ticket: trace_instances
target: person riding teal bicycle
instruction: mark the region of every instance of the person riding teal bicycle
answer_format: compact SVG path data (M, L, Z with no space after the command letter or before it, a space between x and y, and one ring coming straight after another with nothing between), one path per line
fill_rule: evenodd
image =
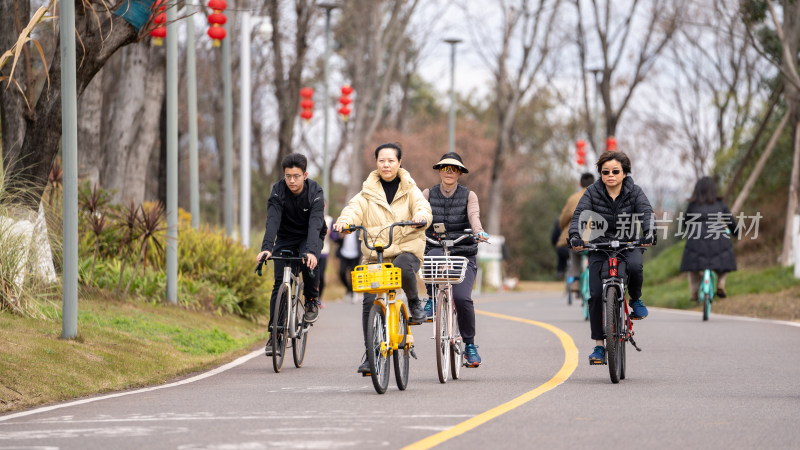
M586 188L595 182L595 178L593 174L587 172L582 174L580 178L580 183L581 189L568 197L559 217L559 225L561 228L561 234L556 244L559 247L568 247L569 228L575 209L586 190ZM582 269L580 252L570 251L566 274L568 287L570 291L577 293L580 291L579 279Z
M702 272L707 269L712 270L717 274L717 284L716 296L726 298L725 283L727 273L737 270L730 234L735 234L735 224L731 212L718 194L715 182L709 177L702 177L697 182L686 210L684 224L684 235L687 240L682 257L680 268L680 272L689 272L689 281L691 301L697 302Z
M475 329L475 316L473 302L471 295L474 282L477 272L477 261L478 241L488 241L488 234L484 232L480 219L480 209L477 195L464 186L458 183L460 176L469 172L463 163L462 157L453 151L443 155L433 167L439 174L441 183L423 191L423 195L430 203L434 219L425 233L433 239L433 224L443 223L450 239L454 239L466 234L465 230L469 229L478 236L477 240L470 237L456 244L450 251L450 255L467 257L468 262L464 281L453 286L453 296L457 312L458 324L465 347L467 367L478 367L481 363L481 358L474 343ZM428 299L425 306L427 318L433 318L433 303L430 284L428 290ZM427 246L425 255L440 256L444 254L441 248Z
M651 233L653 210L649 201L640 186L636 185L630 175L631 169L630 159L625 153L618 151L607 151L600 156L596 164L600 179L587 188L574 211L569 230L569 242L572 249L578 251L583 250L585 241L605 241L618 240L629 241L641 239L642 246L649 247L655 243L655 235ZM595 340L595 347L589 358L592 364L602 363L605 359L603 320L603 298L601 273L608 258L597 252L589 255L591 296L589 301L591 334L591 339ZM633 249L626 252L624 258L627 263L627 285L632 311L630 318L636 320L644 319L648 315L648 311L641 298L641 291L643 280L642 249ZM637 222L642 227L642 234L637 233Z

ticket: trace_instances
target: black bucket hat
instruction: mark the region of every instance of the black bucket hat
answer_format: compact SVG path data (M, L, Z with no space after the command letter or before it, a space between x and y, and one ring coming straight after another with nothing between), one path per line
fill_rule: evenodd
M460 155L454 152L449 152L441 156L440 161L435 164L432 168L437 170L443 166L454 166L459 168L463 174L469 172L463 163L462 159Z

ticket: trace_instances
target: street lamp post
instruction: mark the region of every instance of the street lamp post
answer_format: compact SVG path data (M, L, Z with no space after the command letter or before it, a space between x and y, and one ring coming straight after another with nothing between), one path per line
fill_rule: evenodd
M602 70L601 68L587 69L592 74L595 81L594 98L594 116L595 118L592 125L594 129L594 137L592 144L595 150L595 153L598 154L602 151L599 143L602 142L600 126L599 97L599 90L600 82L598 76Z
M455 105L455 48L458 43L462 42L462 40L457 38L450 38L443 41L450 44L451 49L450 86L450 101L449 124L448 152L455 152L455 114L456 110Z
M324 81L323 86L323 115L324 119L323 142L323 178L324 208L326 215L328 210L329 198L330 167L329 158L329 139L328 135L329 127L329 108L328 104L329 98L328 90L329 76L330 42L331 16L332 10L339 7L339 4L324 2L326 3L319 3L318 6L325 9L326 14L325 31Z

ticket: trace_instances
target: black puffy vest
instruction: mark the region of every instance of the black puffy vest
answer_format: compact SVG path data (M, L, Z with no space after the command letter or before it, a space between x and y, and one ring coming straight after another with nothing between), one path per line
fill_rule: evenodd
M450 198L444 197L438 184L429 190L429 200L432 210L432 222L430 227L426 231L426 235L433 238L433 224L438 223L443 223L445 227L449 239L454 239L463 235L463 230L471 228L467 213L467 208L470 190L459 184L455 193ZM477 254L477 242L472 238L467 238L458 243L451 249L450 254L456 256L472 256Z

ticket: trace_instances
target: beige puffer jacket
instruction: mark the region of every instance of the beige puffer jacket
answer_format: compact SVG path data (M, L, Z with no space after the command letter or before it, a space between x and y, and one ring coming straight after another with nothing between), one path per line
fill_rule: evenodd
M430 225L432 218L431 207L406 169L400 168L397 175L401 179L392 204L388 204L377 169L368 175L362 186L362 190L351 199L336 221L337 225L362 225L368 230L370 237L377 237L376 242L388 243L389 234L388 226L394 222L411 220L415 216L422 216ZM403 227L394 227L392 246L384 252L385 262L390 262L397 255L404 252L412 253L422 260L425 246L425 228ZM368 262L377 261L377 255L374 251L368 250L362 241L362 252Z

